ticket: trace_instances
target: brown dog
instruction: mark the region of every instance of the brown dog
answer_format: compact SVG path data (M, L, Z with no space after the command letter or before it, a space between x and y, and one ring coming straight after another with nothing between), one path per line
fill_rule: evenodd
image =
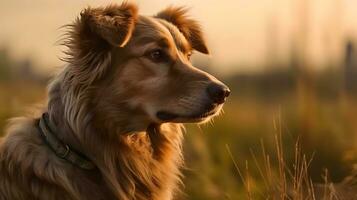
M190 62L190 54L195 50L207 55L208 51L199 26L194 20L187 18L185 9L171 7L152 17L137 15L137 7L129 2L121 5L113 5L103 8L88 8L82 11L80 17L69 27L68 38L63 42L68 48L65 60L68 64L49 86L49 99L47 109L42 117L14 119L0 145L0 200L37 200L70 199L107 200L111 199L128 200L168 200L174 197L180 177L179 170L183 163L181 152L182 132L180 123L189 122L204 122L218 114L229 92L228 88L214 77L192 66Z

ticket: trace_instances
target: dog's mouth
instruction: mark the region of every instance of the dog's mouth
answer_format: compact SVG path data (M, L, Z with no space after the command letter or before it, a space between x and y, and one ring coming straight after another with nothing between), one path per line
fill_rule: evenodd
M212 105L211 105L199 112L191 114L186 115L184 114L178 114L173 112L167 111L160 111L156 113L156 117L162 121L169 122L198 122L203 121L208 118L212 116L218 112L219 108L218 109L219 106L214 104Z

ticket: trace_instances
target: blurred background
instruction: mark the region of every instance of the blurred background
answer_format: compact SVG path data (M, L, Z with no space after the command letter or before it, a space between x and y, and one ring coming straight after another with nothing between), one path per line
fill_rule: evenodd
M253 189L258 191L263 181L259 176L259 167L252 167L264 159L253 152L260 152L262 140L266 151L273 156L277 153L275 135L279 132L282 136L282 146L287 165L293 167L295 146L296 141L300 141L303 152L312 159L308 172L314 182L323 182L323 174L327 169L330 181L339 182L352 173L357 159L357 78L357 0L211 0L153 0L149 1L137 0L142 14L152 15L168 5L186 6L191 8L191 16L201 22L212 54L208 56L196 54L193 58L194 65L219 77L232 89L232 95L225 105L224 113L209 124L200 126L188 125L184 148L187 167L184 171L185 195L181 198L194 200L233 199L244 199L245 186L237 171L237 167L250 170ZM87 6L105 5L115 1L93 0L54 0L50 1L42 0L33 1L27 0L0 1L0 133L4 132L7 119L21 114L34 104L44 102L46 95L46 85L53 74L60 69L63 64L60 60L63 48L56 43L64 32L60 27L73 21L82 9Z

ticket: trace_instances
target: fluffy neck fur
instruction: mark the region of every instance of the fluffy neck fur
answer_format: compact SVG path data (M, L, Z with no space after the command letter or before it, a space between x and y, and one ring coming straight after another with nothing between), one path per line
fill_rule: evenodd
M182 164L181 149L182 132L180 126L173 124L151 125L144 131L135 131L128 133L127 127L105 127L109 123L101 125L96 123L93 116L97 115L90 105L90 88L85 88L77 89L74 83L68 82L69 71L65 70L57 78L52 84L49 89L49 97L48 110L51 120L55 123L58 128L58 136L61 140L70 145L74 148L86 154L97 166L108 186L118 199L168 199L172 196L171 192L176 190L176 184L180 178L179 168ZM123 124L130 123L127 118L117 118L116 124Z
M121 106L120 102L116 102L115 109L109 104L101 105L102 101L95 98L102 98L98 93L101 86L96 84L98 80L102 80L111 69L112 61L112 52L114 47L107 43L94 32L90 25L91 16L90 9L86 9L73 24L68 26L67 38L62 43L68 47L64 60L69 64L56 78L49 87L49 93L48 112L51 120L58 128L57 134L60 139L75 149L83 153L95 163L107 185L117 198L123 200L135 199L140 200L156 200L171 199L173 193L176 189L177 182L181 182L179 169L182 164L181 146L182 136L182 130L181 125L168 123L159 125L142 123L140 115L133 115L125 105ZM132 13L125 15L136 19L136 9L131 8ZM133 6L129 4L122 4L120 8L125 9ZM110 6L104 9L109 10L116 8ZM130 37L131 32L127 31Z

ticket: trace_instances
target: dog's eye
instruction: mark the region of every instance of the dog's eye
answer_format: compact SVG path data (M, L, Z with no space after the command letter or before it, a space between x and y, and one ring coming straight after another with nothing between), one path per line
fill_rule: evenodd
M167 57L164 51L160 49L156 49L154 50L148 53L150 54L148 55L150 59L154 62L163 62L167 60Z
M190 60L192 55L192 52L189 52L187 55L187 59Z

